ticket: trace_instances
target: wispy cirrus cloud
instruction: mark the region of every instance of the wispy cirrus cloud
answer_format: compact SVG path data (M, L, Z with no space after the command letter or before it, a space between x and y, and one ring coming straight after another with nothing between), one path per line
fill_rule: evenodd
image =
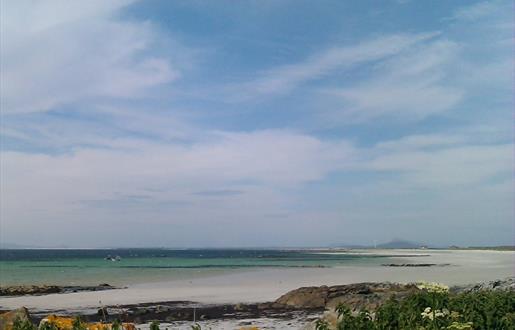
M323 50L301 62L285 65L267 70L259 74L257 78L253 80L233 87L237 92L237 99L245 100L260 97L287 93L303 84L332 75L340 70L345 70L364 63L380 60L396 54L422 41L431 39L438 35L437 31L431 33L386 35L361 42L354 45L347 46L333 47Z
M437 189L455 185L469 185L479 184L498 177L506 180L510 178L512 164L513 160L510 152L512 144L488 145L478 145L462 144L456 146L439 148L431 150L424 150L420 148L380 154L365 167L379 171L396 171L404 177L405 182L415 186Z
M66 104L98 98L136 98L144 95L148 88L177 79L180 74L178 69L173 67L167 58L152 51L159 42L159 34L149 22L137 22L117 19L121 10L130 5L132 1L91 1L72 4L66 1L39 2L25 1L2 1L1 45L0 50L2 76L1 74L2 114L45 111Z
M194 192L193 195L209 197L214 197L233 196L240 195L246 193L242 190L226 189L215 189L213 190L207 190Z
M506 15L506 10L509 10L512 6L509 2L503 1L496 0L492 1L483 1L471 4L471 5L460 8L454 12L450 19L455 20L459 20L472 21L477 22L478 19L487 18L492 18Z
M439 40L419 45L379 64L372 77L364 80L351 87L327 89L323 92L340 99L339 110L335 111L330 118L334 121L337 114L341 120L350 121L358 121L385 116L393 116L403 119L421 119L432 114L437 114L453 108L463 99L464 91L461 87L449 82L450 65L459 57L459 46L454 42L446 40Z

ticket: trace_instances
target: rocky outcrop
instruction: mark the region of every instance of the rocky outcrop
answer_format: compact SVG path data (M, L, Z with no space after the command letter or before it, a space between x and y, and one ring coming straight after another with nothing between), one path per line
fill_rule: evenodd
M21 307L21 308L11 311L0 314L0 330L10 330L13 328L13 324L16 319L18 319L23 322L28 321L30 322L30 317L28 311L25 307Z
M505 279L479 283L461 286L456 286L451 288L451 292L456 293L463 293L485 291L491 290L498 291L515 291L515 277L510 277Z
M58 293L62 290L59 286L45 285L39 286L33 285L28 286L16 286L0 287L0 296L13 296L26 295L45 294Z
M10 296L33 295L41 295L57 293L67 293L85 291L97 291L113 289L117 288L105 283L94 286L66 286L44 285L13 286L0 287L0 296Z
M282 305L298 308L324 308L328 300L329 292L330 288L327 286L321 286L319 287L303 287L289 292L285 294L276 300L276 303Z
M281 305L297 308L333 308L342 303L348 306L354 310L362 310L360 309L374 310L380 305L391 297L394 296L400 299L410 294L419 290L414 284L374 283L358 283L356 284L342 285L336 286L304 287L289 292L277 299L275 303Z
M359 283L346 285L311 287L304 287L288 292L275 301L275 305L281 305L299 308L333 308L342 303L356 310L364 309L373 310L392 296L401 299L419 290L415 284L401 284L385 282L378 283ZM450 289L451 293L488 291L515 291L515 277L510 277L505 279L454 287Z

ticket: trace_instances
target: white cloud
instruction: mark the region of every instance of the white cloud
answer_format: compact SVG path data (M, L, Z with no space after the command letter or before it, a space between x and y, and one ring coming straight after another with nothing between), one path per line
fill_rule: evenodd
M373 76L351 87L327 89L324 94L334 96L341 100L340 109L326 114L332 120L337 119L347 121L360 121L385 116L393 116L403 119L420 119L432 114L440 113L453 108L462 100L464 93L458 86L448 83L449 65L455 61L459 53L459 48L456 43L446 40L439 40L419 45L379 64Z
M107 225L106 231L117 231L116 226L144 232L146 228L180 228L191 234L197 226L211 228L228 226L240 233L257 221L281 221L281 227L294 225L296 219L304 219L304 226L313 227L315 222L322 223L321 234L336 238L329 229L340 222L353 223L353 231L358 234L368 222L388 222L415 214L422 201L418 191L438 192L442 197L461 196L460 205L477 202L477 195L469 196L466 191L483 191L493 202L477 212L486 212L496 206L503 205L503 201L495 202L492 198L506 194L506 188L498 189L494 187L510 176L512 166L511 145L475 145L464 136L443 134L408 136L367 148L359 148L344 140L325 141L308 135L283 130L268 130L249 133L213 132L212 140L188 144L163 144L141 140L105 140L101 149L79 148L74 152L58 155L33 154L18 152L3 152L1 159L1 191L3 235L33 237L41 228L60 227L59 233L71 233L77 225L89 224L87 231L93 233L95 226ZM392 177L362 182L350 181L333 188L342 191L319 196L316 189L303 196L309 201L299 200L299 193L311 182L322 182L332 173L343 173L352 177L355 171L373 174L390 173ZM389 207L387 215L383 214L384 203L395 196L410 196L410 202ZM199 235L204 239L228 239L235 244L242 241L224 232L216 237ZM341 217L333 208L322 207L326 203L333 203L342 209ZM305 232L305 237L287 238L299 244L310 234ZM445 201L432 201L431 205L441 207ZM153 234L149 231L140 241L147 241ZM235 193L201 194L197 192L239 192ZM269 214L286 214L280 220ZM183 244L201 244L192 239ZM431 215L423 211L420 215L429 219ZM285 231L280 236L288 237Z
M131 1L91 1L79 2L57 1L44 2L32 1L2 1L1 32L1 78L2 110L3 114L27 112L45 111L57 106L91 98L105 97L132 98L144 95L147 88L174 80L179 76L179 72L170 66L167 60L159 56L148 53L149 48L157 42L158 34L150 23L118 20L116 16Z
M466 143L466 138L462 135L436 134L427 134L423 135L408 135L395 140L389 140L380 142L376 145L376 149L388 152L400 150L404 151L409 150L419 150L427 148L438 148Z
M456 11L452 17L452 19L458 20L469 21L476 21L482 18L495 16L504 12L504 10L510 10L511 8L509 2L505 2L501 1L484 1L460 8Z
M512 170L512 144L502 144L500 145L464 145L440 148L435 150L426 150L416 149L385 153L378 156L368 164L368 168L379 171L393 171L399 173L405 182L410 185L440 190L450 186L463 185L487 184L489 180L494 179L498 176L508 177Z
M353 158L353 148L345 141L325 142L310 136L286 131L259 131L251 133L214 133L215 139L210 142L201 142L190 145L161 144L139 140L106 140L102 149L81 148L71 153L56 155L34 154L15 152L3 152L1 157L2 197L2 208L1 212L3 235L16 235L29 229L32 236L43 227L59 227L62 234L80 223L98 227L105 220L111 225L122 223L126 226L141 226L142 216L147 225L185 226L206 225L214 218L221 225L228 221L233 223L275 212L282 212L291 197L281 195L281 189L293 189L303 183L322 179L331 172L339 169ZM197 191L239 191L243 193L221 196L198 196Z
M418 43L435 37L438 33L426 33L424 34L407 34L389 35L365 41L352 46L345 46L335 47L323 50L302 62L286 65L270 69L260 74L258 78L247 83L236 86L238 97L244 99L266 95L282 94L288 92L305 83L323 78L325 76L332 75L336 69L348 69L363 63L379 60L398 53Z
M27 154L16 152L4 152L2 156L6 171L15 171L5 177L22 177L21 173L26 172L36 176L50 177L56 179L61 176L79 179L88 180L90 176L108 181L126 180L131 181L137 176L142 183L189 180L216 183L247 180L259 183L280 184L295 184L323 178L327 173L338 168L353 156L353 148L347 142L324 142L311 136L285 131L257 131L250 133L213 133L213 141L195 143L190 145L172 144L164 144L139 140L118 140L104 141L103 148L97 149L79 148L76 152L60 155ZM26 166L34 170L23 170ZM195 191L204 189L196 187Z

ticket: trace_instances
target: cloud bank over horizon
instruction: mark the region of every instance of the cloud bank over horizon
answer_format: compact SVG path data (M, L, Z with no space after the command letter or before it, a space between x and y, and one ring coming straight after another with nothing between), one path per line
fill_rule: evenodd
M387 1L379 7L372 2L249 1L233 2L51 1L1 1L0 241L25 245L93 247L114 246L216 247L235 246L319 246L337 244L367 244L399 238L439 245L511 245L514 231L512 54L513 44L512 2L506 1L436 1L431 3Z

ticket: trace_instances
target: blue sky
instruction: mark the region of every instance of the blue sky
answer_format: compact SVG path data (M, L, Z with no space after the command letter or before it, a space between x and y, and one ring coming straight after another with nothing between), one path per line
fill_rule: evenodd
M400 238L438 245L510 245L514 233L513 184L513 6L511 1L173 1L1 1L1 196L1 241L44 246L316 246L341 243L366 244Z

